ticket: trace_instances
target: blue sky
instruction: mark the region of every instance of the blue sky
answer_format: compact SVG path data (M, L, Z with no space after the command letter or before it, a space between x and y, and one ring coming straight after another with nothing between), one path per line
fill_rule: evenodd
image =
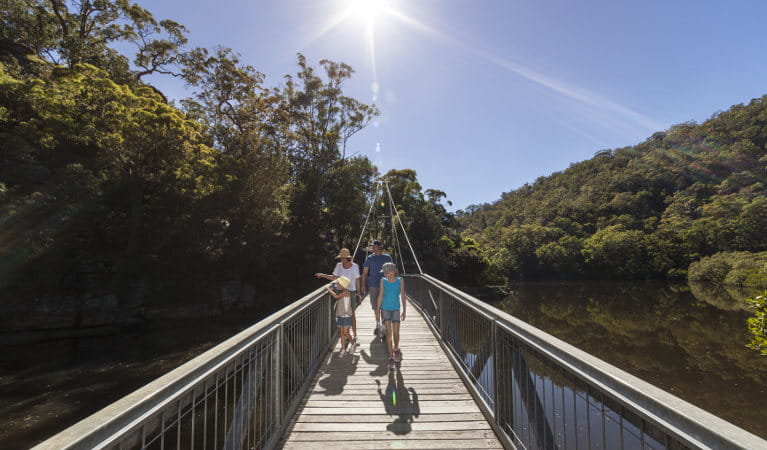
M676 123L707 120L713 113L767 94L767 2L760 0L727 1L691 0L640 1L488 0L183 0L137 1L160 19L174 19L189 28L190 46L229 47L241 54L243 61L267 75L267 85L280 85L283 75L296 72L296 52L302 52L315 67L322 58L345 62L357 70L346 86L346 94L378 106L382 116L350 140L346 152L368 155L383 173L393 168L414 168L423 187L445 190L454 210L499 199L500 194L589 158L599 150L633 145ZM190 95L173 79L156 77L149 80L174 99ZM379 2L377 12L369 13L358 3Z

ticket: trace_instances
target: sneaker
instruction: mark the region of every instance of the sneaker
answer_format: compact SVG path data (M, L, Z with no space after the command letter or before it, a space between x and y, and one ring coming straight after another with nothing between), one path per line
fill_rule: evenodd
M350 355L352 355L354 353L355 349L355 343L354 345L353 343L349 345L348 348L347 354Z
M373 332L374 336L378 336L379 334L379 327L377 326L375 327Z
M401 362L402 358L402 354L400 350L401 349L398 349L394 351L394 357L397 362Z
M396 363L395 358L391 357L389 359L389 369L392 370L396 369Z
M342 349L339 353L339 358L343 358L345 357L347 353L346 354L346 349Z
M359 346L359 341L357 336L354 336L353 343L354 341L354 346Z

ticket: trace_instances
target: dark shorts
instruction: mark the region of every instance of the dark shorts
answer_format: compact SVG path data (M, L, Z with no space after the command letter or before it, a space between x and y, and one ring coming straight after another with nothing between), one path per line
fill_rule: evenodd
M376 287L370 287L369 290L370 299L371 307L372 307L374 311L378 308L377 307L378 296L380 288Z
M381 320L385 322L387 321L399 323L401 318L401 314L400 310L381 310Z
M356 291L350 291L350 294L351 306L353 310L357 308L358 305L359 307L358 298L358 292Z
M339 317L341 316L337 317L337 323L338 327L351 327L352 323L352 317Z

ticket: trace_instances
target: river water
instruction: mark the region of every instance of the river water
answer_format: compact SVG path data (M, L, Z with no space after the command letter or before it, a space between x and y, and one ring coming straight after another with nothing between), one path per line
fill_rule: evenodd
M162 328L150 327L115 333L73 338L37 339L35 343L0 344L0 448L4 450L29 448L159 377L235 334L256 321L256 317L216 317L208 320L167 324Z
M495 306L551 334L757 435L767 438L767 358L746 347L750 339L745 325L749 313L740 299L751 293L716 291L704 287L656 282L573 282L569 283L528 283L511 286L508 295L482 298ZM160 329L149 328L109 335L41 341L33 344L3 345L0 349L0 441L3 449L28 448L129 393L243 329L257 319L238 318L179 324Z
M736 425L767 439L767 358L745 346L751 339L745 323L750 315L742 299L754 293L734 290L716 290L704 286L658 282L583 282L514 284L506 296L483 298L488 302L544 331L612 364Z

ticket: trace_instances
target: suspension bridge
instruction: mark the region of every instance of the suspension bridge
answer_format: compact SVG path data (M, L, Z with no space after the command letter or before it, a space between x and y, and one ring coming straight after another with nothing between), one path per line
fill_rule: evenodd
M325 446L341 449L444 448L593 449L767 449L766 441L521 321L423 272L402 226L402 232L416 262L418 273L403 275L409 303L415 306L403 323L400 344L404 355L396 370L388 370L386 345L373 336L374 318L367 299L357 310L357 327L362 345L351 355L340 357L331 297L323 286L192 360L38 445L37 449L208 449L317 448Z

